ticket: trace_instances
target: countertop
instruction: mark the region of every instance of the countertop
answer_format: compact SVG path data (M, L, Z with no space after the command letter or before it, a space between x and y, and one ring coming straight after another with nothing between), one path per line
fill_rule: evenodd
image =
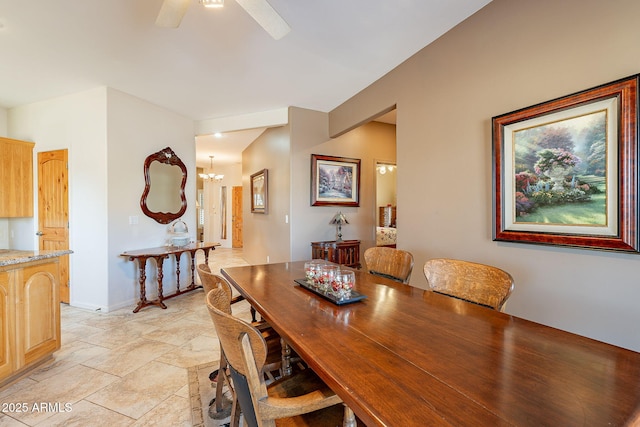
M0 267L45 259L58 257L64 255L74 253L70 250L38 250L32 251L22 250L0 249Z

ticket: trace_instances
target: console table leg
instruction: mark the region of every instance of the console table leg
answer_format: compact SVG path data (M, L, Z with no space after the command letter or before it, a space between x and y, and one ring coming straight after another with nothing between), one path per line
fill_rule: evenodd
M183 253L179 252L174 254L176 263L176 292L180 294L180 259L182 254Z
M191 263L191 281L190 288L195 288L195 274L196 260L196 256L197 248L196 250L190 251Z
M140 299L136 307L133 311L133 313L137 313L141 308L147 305L146 294L146 285L145 287L146 279L146 263L147 257L138 257L139 277ZM131 258L130 260L132 261L135 259Z
M159 304L158 305L164 309L168 308L163 302L164 297L163 296L163 262L166 256L161 256L156 258L157 267L158 285L158 300Z

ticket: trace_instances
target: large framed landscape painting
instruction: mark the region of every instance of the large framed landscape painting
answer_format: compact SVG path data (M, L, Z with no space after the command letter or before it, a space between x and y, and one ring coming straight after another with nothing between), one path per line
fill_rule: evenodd
M629 252L638 252L638 141L637 128L638 74L574 94L492 118L493 148L494 229L493 236L495 241L521 242Z
M356 159L313 154L311 156L311 206L359 206L360 176L360 159Z

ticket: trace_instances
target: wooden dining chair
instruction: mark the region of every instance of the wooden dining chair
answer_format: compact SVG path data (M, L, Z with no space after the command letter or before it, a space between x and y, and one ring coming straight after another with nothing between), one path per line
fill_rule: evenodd
M371 247L364 251L364 260L368 272L372 274L388 278L408 285L415 260L410 252L398 249L386 247Z
M427 260L424 266L424 273L431 291L454 297L488 307L500 311L509 297L514 288L514 280L510 274L496 267L460 260L441 258Z
M202 263L197 266L197 271L200 278L201 283L203 287L205 298L209 291L214 288L220 286L221 282L227 282L223 277L216 274L212 273L210 267L206 264ZM242 295L231 295L231 304L236 303L245 299ZM252 322L256 322L256 312L255 307L250 307ZM229 287L230 291L232 289Z
M207 296L207 305L221 344L221 349L227 359L234 389L237 399L236 409L232 413L238 415L237 405L239 404L244 418L244 424L250 427L259 426L273 427L278 425L297 426L335 426L340 425L355 427L356 421L354 414L342 401L312 370L307 368L287 377L283 377L267 385L262 371L266 363L268 352L267 342L259 331L248 323L217 308L228 305L228 295L221 289L213 289Z
M269 356L263 373L272 381L277 377L282 376L282 350L280 337L266 322L260 321L251 322L256 328L260 330L269 347ZM232 313L231 304L245 299L233 296L231 286L226 279L221 276L212 273L206 264L199 264L198 271L205 292L205 303L207 299L206 295L212 290L221 290L228 296L224 299L218 301L225 303L217 308L229 314ZM231 396L232 413L234 409L235 394L227 373L227 363L225 355L221 354L220 361L218 369L210 374L210 378L216 382L216 392L214 400L210 404L210 406L216 403L214 408L216 414L221 414L225 411L224 384L228 385Z

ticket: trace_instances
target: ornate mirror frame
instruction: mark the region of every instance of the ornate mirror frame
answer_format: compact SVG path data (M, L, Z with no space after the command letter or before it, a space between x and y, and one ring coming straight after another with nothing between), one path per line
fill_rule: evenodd
M185 212L187 208L187 204L185 192L185 188L187 177L187 170L185 165L177 155L172 151L170 147L166 148L147 157L144 163L144 171L145 187L140 202L141 208L145 215L153 219L157 222L163 224L167 224L181 217ZM155 161L172 166L178 166L182 172L182 179L179 194L181 206L178 212L154 212L149 209L147 205L147 198L151 189L150 165Z

